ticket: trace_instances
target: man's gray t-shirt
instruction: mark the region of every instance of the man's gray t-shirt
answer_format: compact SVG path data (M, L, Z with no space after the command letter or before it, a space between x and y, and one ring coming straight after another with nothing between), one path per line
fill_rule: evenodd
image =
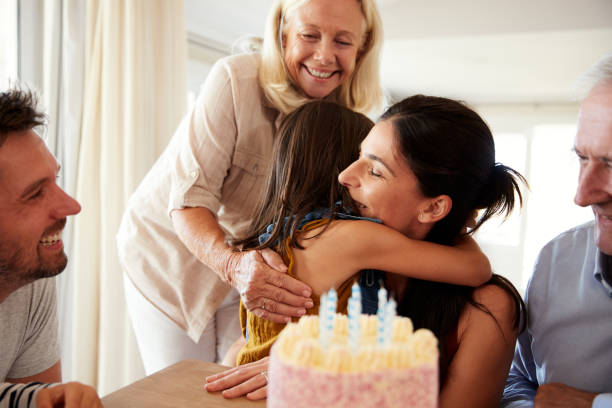
M55 281L54 277L38 280L15 291L0 304L0 382L4 382L6 378L21 378L31 376L47 370L60 360Z

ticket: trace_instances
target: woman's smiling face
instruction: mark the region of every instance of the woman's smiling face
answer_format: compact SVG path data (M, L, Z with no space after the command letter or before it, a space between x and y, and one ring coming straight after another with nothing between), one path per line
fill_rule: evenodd
M310 0L286 16L283 37L284 59L288 71L296 85L310 98L324 98L350 78L353 73L360 48L362 44L364 19L358 0Z
M380 219L386 225L403 233L410 238L423 239L430 228L418 221L419 214L428 206L430 200L421 193L418 180L401 153L397 151L396 132L391 120L385 120L377 123L361 145L360 157L339 175L339 179L342 184L347 187L351 196L357 205L362 216Z

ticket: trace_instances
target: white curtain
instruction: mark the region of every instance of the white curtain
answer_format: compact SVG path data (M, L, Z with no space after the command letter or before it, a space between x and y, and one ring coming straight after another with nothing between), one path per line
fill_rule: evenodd
M85 39L85 3L80 0L19 0L19 78L40 93L42 106L47 110L48 124L44 137L49 148L55 155L62 166L59 183L69 194L75 195L77 163L81 134L81 125L83 98L83 84ZM65 271L57 277L58 299L58 311L60 318L60 326L59 330L62 349L63 376L65 380L75 378L71 370L73 355L72 350L74 342L80 340L71 336L72 323L70 310L73 306L74 282L72 278L74 273L73 263L69 262ZM63 239L67 253L71 255L74 217L70 217L63 235Z
M87 4L86 19L83 112L76 178L76 197L84 208L74 221L74 241L70 255L72 278L70 305L64 312L69 314L70 339L65 339L70 348L64 371L73 379L96 385L100 394L104 395L141 377L144 373L124 303L122 275L117 258L115 237L125 205L130 195L164 148L184 113L186 102L186 41L182 0L89 0Z
M85 18L85 4L78 0L47 0L42 3L43 34L42 95L49 117L49 125L47 129L47 142L52 148L62 167L60 182L63 188L72 195L75 195L78 155L81 136L81 124L83 100L84 48ZM75 269L73 263L69 262L66 270L58 278L58 310L60 318L60 333L62 349L63 376L65 380L75 379L74 373L70 370L74 357L71 351L75 342L80 341L71 335L73 325L70 310L74 296L74 279ZM71 256L73 245L74 217L71 217L63 236L67 253Z

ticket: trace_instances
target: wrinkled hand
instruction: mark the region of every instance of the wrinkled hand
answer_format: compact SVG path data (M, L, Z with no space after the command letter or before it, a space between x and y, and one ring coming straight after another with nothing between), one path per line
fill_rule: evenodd
M590 408L597 394L576 389L560 383L552 383L539 386L534 401L534 407L537 408Z
M258 316L277 323L288 323L293 316L299 317L306 313L305 309L313 306L313 302L309 297L312 291L307 285L286 274L287 269L279 255L270 249L233 252L229 258L225 273L231 285L237 289L246 308Z
M70 382L39 390L36 396L36 403L38 408L58 408L62 407L69 408L99 408L103 406L94 388L77 382Z
M269 361L269 356L260 360L230 369L220 373L207 377L204 388L209 392L215 392L222 391L223 397L229 399L244 396L251 400L257 400L266 398L267 394L267 379L263 372L267 373Z

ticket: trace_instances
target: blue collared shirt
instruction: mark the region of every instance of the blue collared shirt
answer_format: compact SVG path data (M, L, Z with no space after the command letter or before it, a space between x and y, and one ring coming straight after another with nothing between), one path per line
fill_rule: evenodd
M540 253L531 279L528 285L525 298L528 311L528 329L519 337L501 405L503 407L532 407L538 385L554 382L562 383L575 388L599 394L593 404L593 408L612 408L612 285L603 278L600 262L601 254L594 243L594 223L590 222L564 232L545 246Z

